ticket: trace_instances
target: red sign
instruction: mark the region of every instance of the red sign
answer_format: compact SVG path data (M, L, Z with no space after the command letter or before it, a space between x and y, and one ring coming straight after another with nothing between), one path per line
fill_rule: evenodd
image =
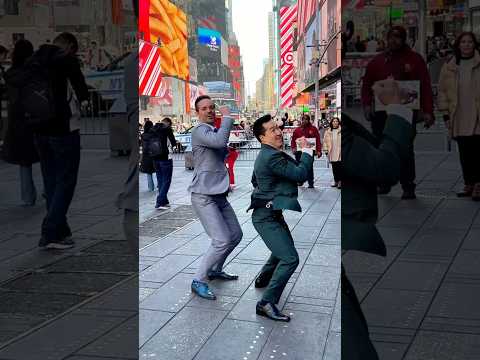
M139 39L139 94L145 96L158 96L162 79L160 71L161 71L160 62L160 50L158 46L149 43Z

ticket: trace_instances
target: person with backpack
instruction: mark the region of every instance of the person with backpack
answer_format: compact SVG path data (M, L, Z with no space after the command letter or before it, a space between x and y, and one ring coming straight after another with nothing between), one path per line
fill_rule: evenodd
M73 247L72 233L67 221L67 213L73 197L77 181L80 162L80 126L79 122L80 106L87 107L89 94L87 86L76 54L78 50L78 41L74 35L65 32L60 34L54 39L53 44L44 44L29 58L21 72L11 79L20 89L21 104L26 114L26 122L34 132L35 142L39 154L42 173L45 189L47 213L42 224L39 247L46 249L67 249Z
M146 154L152 158L155 171L156 171L158 190L159 192L156 201L155 209L160 210L165 210L169 208L170 204L167 196L171 183L173 171L173 161L169 155L168 142L169 140L173 149L177 143L172 128L172 120L169 118L164 118L161 122L154 125L152 129L147 133L143 139L146 150Z
M153 123L149 120L147 120L144 125L143 130L143 134L141 135L142 155L140 167L140 172L141 172L147 175L148 186L148 190L151 192L155 191L155 187L153 177L155 171L152 157L148 153L146 150L148 140L152 134L150 132L153 127Z
M12 85L8 79L15 77L17 73L22 71L26 61L34 52L34 48L30 41L22 39L15 43L14 49L12 55L12 66L5 73L5 80L7 88L7 93L8 105L7 109L8 115L8 124L3 149L3 158L6 162L20 166L20 177L22 206L34 206L36 202L37 193L33 179L32 170L32 164L39 162L39 156L34 143L34 137L33 133L26 123L23 109L20 105L20 89Z

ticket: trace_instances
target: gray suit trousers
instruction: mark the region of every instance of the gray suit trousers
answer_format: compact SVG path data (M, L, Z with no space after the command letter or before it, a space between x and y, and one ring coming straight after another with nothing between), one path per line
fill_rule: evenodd
M191 198L191 202L194 210L208 235L211 239L211 244L204 256L198 269L195 275L196 280L204 282L208 281L208 272L211 270L218 271L222 271L224 263L228 256L242 239L243 233L235 213L229 202L227 200L225 195L205 195L196 193L192 193Z

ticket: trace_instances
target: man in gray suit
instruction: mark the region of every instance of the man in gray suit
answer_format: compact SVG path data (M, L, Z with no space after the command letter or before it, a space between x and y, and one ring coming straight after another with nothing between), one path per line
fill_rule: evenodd
M228 107L219 107L222 115L222 122L220 128L216 129L213 125L215 120L215 105L209 96L199 96L195 102L195 108L199 119L199 123L192 132L192 147L194 163L194 172L192 182L189 188L193 208L208 235L211 239L211 245L204 256L197 272L191 285L192 291L201 297L214 301L216 297L209 288L207 281L215 279L228 280L237 280L238 276L225 273L223 267L225 260L242 239L243 234L239 223L234 211L226 198L229 190L229 176L224 161L228 153L227 146L233 122Z

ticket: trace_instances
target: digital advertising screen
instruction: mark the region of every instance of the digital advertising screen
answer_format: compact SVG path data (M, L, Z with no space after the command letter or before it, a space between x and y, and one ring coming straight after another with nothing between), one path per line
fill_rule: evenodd
M158 46L161 54L160 56L161 72L166 75L175 76L181 79L187 79L189 75L189 64L188 47L187 42L188 36L187 17L184 11L183 11L168 0L140 0L140 9L139 30L144 40Z

